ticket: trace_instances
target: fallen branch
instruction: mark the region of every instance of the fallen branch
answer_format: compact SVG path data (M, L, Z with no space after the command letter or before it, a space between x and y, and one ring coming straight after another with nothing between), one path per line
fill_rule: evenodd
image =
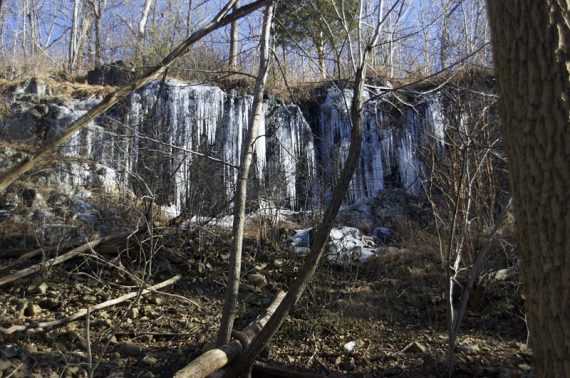
M39 263L37 264L21 270L0 279L0 286L10 283L19 279L41 271L45 266L51 266L59 264L77 256L91 250L105 240L105 238L101 238L96 240L88 242L66 253L49 260L43 263Z
M0 259L19 258L22 256L35 251L36 249L0 249Z
M19 256L15 262L9 265L12 266L18 264L22 262L30 259L37 256L44 255L47 257L50 257L55 254L63 248L63 249L70 246L52 246L54 247L39 248L29 251ZM78 246L73 246L74 248Z
M29 330L27 329L45 328L62 326L85 316L90 313L121 303L127 300L138 296L140 291L135 291L117 298L92 306L87 309L83 309L69 316L51 321L43 322L32 322L25 325L16 325L8 328L0 327L0 333L9 335L15 332ZM140 295L144 295L170 285L181 279L181 275L177 275L167 280L143 290Z
M280 291L271 304L266 310L264 315L257 320L249 324L242 332L238 333L240 340L234 340L229 343L214 349L208 351L199 356L182 369L177 372L174 376L176 378L194 378L205 377L213 373L222 368L234 360L254 337L261 331L269 319L273 314L285 296L285 292Z
M73 248L78 248L83 245L72 244L70 245L56 246L50 247L38 248L31 250L6 250L0 253L0 258L18 257L15 261L0 269L1 270L6 270L11 268L35 257L40 256L51 257L56 255L64 249ZM97 252L106 255L114 255L127 248L126 244L128 239L132 236L144 230L142 228L134 233L124 233L105 237L97 247Z

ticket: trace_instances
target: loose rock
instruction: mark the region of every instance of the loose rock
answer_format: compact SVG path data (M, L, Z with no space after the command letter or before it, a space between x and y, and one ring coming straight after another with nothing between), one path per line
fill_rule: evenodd
M43 309L50 309L50 310L58 308L60 305L60 303L56 300L53 298L45 298L47 299L43 299L39 302L39 306Z
M29 293L38 295L42 295L45 294L48 288L48 287L47 283L43 282L42 283L36 286L37 285L33 285L28 288Z
M117 343L116 349L121 355L126 356L136 356L142 353L142 351L140 347L136 344L131 342L123 342L118 344Z
M24 311L24 315L28 317L31 317L36 316L41 313L42 310L40 306L36 304L34 304L30 302L31 303L28 303Z
M159 297L154 297L151 299L151 303L155 304L156 305L161 305L162 303L162 299Z
M458 348L458 349L465 354L469 355L474 354L480 353L480 347L477 345L463 345Z
M152 366L156 364L158 362L157 358L150 356L145 356L142 360L143 363L148 366Z
M135 319L139 317L139 312L138 308L134 307L131 307L127 312L127 317L131 319Z
M267 281L266 277L262 274L258 273L252 273L247 276L248 280L257 288L261 288L267 285Z

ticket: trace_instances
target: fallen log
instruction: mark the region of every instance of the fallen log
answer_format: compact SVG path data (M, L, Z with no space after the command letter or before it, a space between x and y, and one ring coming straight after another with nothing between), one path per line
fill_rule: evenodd
M37 256L44 255L47 257L51 257L52 255L57 253L61 249L69 248L69 246L51 246L53 247L39 248L21 254L13 264L17 264ZM77 247L76 245L71 248Z
M55 327L62 326L85 316L90 313L118 304L135 297L139 294L139 291L135 291L117 298L92 306L87 309L83 309L69 316L51 321L43 322L32 322L25 325L16 325L8 328L0 327L0 333L8 335L20 331L24 331L30 329ZM167 280L143 290L140 295L144 295L170 285L181 279L181 275L177 275Z
M23 269L5 277L0 278L0 286L7 284L40 271L47 266L51 266L59 264L77 256L91 250L105 240L105 238L101 238L86 243L66 253L44 262L36 264L27 268Z
M262 316L248 325L243 331L236 334L239 340L234 340L229 343L206 352L199 356L174 375L175 378L202 378L217 371L232 362L255 336L260 332L281 302L285 296L286 292L280 291Z

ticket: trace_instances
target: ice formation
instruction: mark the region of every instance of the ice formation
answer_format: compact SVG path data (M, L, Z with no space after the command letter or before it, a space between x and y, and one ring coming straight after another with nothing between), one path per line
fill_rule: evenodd
M202 206L214 213L227 208L234 195L236 178L252 105L252 97L233 91L227 93L217 87L187 84L173 80L151 83L131 96L129 103L117 109L110 115L99 117L62 147L62 153L95 161L96 175L89 173L85 165L76 165L81 172L62 173L62 180L75 181L68 184L77 185L97 181L106 188L129 188L139 195L152 196L175 216L187 207L193 209L193 214L206 215ZM311 128L298 107L272 97L265 101L265 117L255 141L255 158L251 176L250 192L255 199L279 208L310 209L329 199L348 153L350 141L350 125L349 116L352 94L350 90L343 91L330 87L319 108L315 123ZM423 96L413 95L411 100L404 103L393 97L388 100L366 94L361 157L345 200L349 204L374 196L388 185L398 186L415 195L421 193L421 181L426 170L420 159L421 150L427 147L442 149L445 133L442 101L437 92ZM51 125L45 132L47 140L52 138L96 104L97 100L90 99L50 105Z
M366 102L363 123L362 150L359 163L355 172L345 202L350 203L374 196L385 187L386 180L390 179L410 193L416 195L420 194L422 174L425 170L418 154L418 150L429 145L436 145L441 148L444 138L444 126L441 102L437 94L418 99L414 105L404 104L396 109L392 101L388 102L373 97L366 93L365 98ZM336 182L348 153L351 127L349 116L352 97L352 91L329 88L324 101L321 106L319 120L319 159L322 164L319 177L324 183L325 200L331 195L330 190Z
M61 150L64 154L88 157L115 170L120 186L135 188L140 195L153 196L174 215L199 201L207 201L210 207L227 208L234 195L236 179L253 100L251 96L239 94L236 90L226 93L218 87L186 84L173 80L153 82L132 95L124 118L118 110L113 116L96 120L65 144ZM266 118L259 127L254 147L255 159L252 169L253 188L259 198L289 208L306 208L312 206L312 192L315 188L314 176L316 172L315 153L311 130L298 107L271 98L264 104ZM57 115L49 137L53 137L86 111L94 103L71 102L53 112Z

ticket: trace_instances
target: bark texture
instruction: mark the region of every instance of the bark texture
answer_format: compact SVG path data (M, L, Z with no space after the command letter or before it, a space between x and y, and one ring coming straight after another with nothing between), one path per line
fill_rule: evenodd
M546 377L570 377L570 185L569 72L568 43L570 39L570 15L568 2L564 0L493 0L488 0L488 7L492 32L496 71L505 139L509 153L511 182L513 193L519 245L524 265L523 270L524 287L526 294L526 311L537 376Z

